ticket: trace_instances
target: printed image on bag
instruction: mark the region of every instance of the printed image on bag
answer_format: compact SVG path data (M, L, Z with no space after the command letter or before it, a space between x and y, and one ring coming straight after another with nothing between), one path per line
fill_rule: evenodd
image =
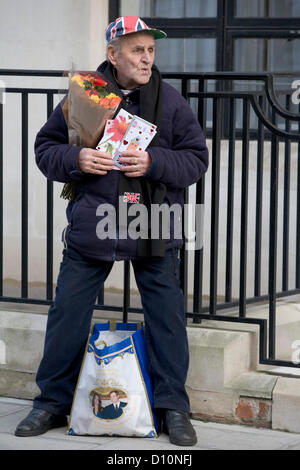
M88 342L73 400L72 408L69 423L68 434L114 436L157 437L159 430L159 424L153 409L153 393L151 379L147 362L144 334L144 330L135 323L100 323L94 325Z

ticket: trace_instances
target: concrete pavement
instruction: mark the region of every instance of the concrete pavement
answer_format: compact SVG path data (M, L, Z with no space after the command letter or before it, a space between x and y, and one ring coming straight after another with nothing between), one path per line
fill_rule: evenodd
M66 428L62 428L51 430L40 436L23 438L14 436L14 431L19 421L27 415L31 407L31 401L0 397L0 451L31 450L102 450L108 452L113 456L122 455L122 451L143 451L154 452L159 451L168 453L183 451L187 454L191 451L204 450L300 450L300 434L243 426L205 422L193 420L193 424L197 432L198 442L195 447L178 447L171 444L166 434L162 434L156 439L85 436L72 436L66 435Z

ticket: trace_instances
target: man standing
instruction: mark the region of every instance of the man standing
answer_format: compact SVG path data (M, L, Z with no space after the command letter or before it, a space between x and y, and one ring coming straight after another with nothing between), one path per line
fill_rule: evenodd
M174 217L170 224L170 236L166 239L151 237L151 216L149 222L149 237L145 239L121 238L117 227L115 239L98 239L96 229L99 219L97 208L103 204L110 204L117 208L124 193L139 194L139 202L145 205L150 213L152 204L183 205L184 188L198 181L208 168L208 152L202 131L187 102L176 90L161 79L160 72L154 64L156 40L167 36L163 31L149 28L139 17L121 17L106 28L107 60L99 66L98 71L105 75L123 97L122 107L132 114L137 115L157 126L157 133L146 151L132 150L124 152L119 162L127 164L118 171L113 170L114 165L110 155L93 149L68 145L68 131L60 104L37 135L35 147L37 165L49 180L76 183L76 200L70 202L67 209L68 225L64 233L65 246L57 284L55 301L49 310L44 353L36 378L41 394L34 399L33 409L17 428L15 434L19 436L38 435L51 428L64 425L71 408L73 395L89 331L92 314L99 289L107 277L115 261L131 259L143 307L146 344L154 387L154 406L162 420L171 442L177 445L193 445L197 442L196 433L189 420L190 404L185 388L189 359L183 296L179 280L179 251L183 242L175 236L175 225L182 222Z

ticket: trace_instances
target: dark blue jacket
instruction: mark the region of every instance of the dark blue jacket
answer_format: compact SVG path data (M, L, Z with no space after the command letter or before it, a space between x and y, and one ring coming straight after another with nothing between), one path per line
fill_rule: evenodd
M118 199L118 189L119 171L112 170L103 176L82 173L77 166L78 155L82 147L68 145L68 130L60 104L55 109L46 123L37 135L35 145L36 163L44 175L50 180L64 183L73 181L77 181L77 200L69 203L67 209L68 224L62 237L66 245L73 248L89 258L107 260L136 259L137 241L130 238L124 239L108 239L101 240L97 237L96 230L97 224L102 218L96 215L97 206L104 203L116 206ZM162 121L159 146L147 148L152 160L152 165L149 171L144 177L165 183L167 187L166 202L170 205L177 203L183 204L184 188L198 181L208 168L208 152L202 130L186 100L169 84L163 81L163 90ZM182 240L174 240L171 232L171 237L166 243L166 248L182 247ZM138 114L138 101L133 101L128 111Z
M105 407L104 408L101 414L101 417L105 419L114 419L119 417L123 414L123 410L122 408L126 407L127 403L123 402L119 402L118 405L118 411L116 411L114 406L115 405L111 404Z

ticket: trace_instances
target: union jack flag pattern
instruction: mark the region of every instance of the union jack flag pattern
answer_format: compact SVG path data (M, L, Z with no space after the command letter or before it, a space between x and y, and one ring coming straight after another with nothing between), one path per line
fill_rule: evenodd
M127 16L118 18L106 28L106 38L108 43L115 37L124 35L129 33L136 32L147 29L150 29L140 18L132 16Z
M140 195L140 193L136 193L124 192L123 198L123 202L128 203L135 203L135 204L139 203Z
M127 34L146 30L151 31L156 39L166 37L166 35L163 31L148 27L144 21L140 18L136 16L125 16L118 18L107 26L105 33L107 43L110 43L111 40L117 37L122 36Z

